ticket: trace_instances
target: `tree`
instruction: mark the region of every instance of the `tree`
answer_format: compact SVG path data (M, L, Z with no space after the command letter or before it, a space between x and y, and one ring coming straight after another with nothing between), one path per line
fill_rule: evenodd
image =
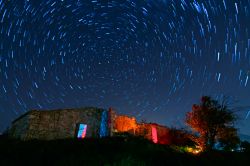
M241 142L241 145L240 146L243 152L248 153L250 154L250 143L246 141Z
M195 144L195 143L191 137L193 136L192 134L187 131L188 130L182 129L170 128L169 131L168 135L168 139L171 145L182 146L194 146Z
M225 127L227 128L223 128L219 130L218 135L218 140L220 144L220 148L221 146L225 151L229 151L236 148L239 145L240 141L240 140L237 134L237 130L235 128L231 127Z
M196 142L200 146L205 150L211 150L214 146L215 143L220 141L221 140L225 140L230 141L230 139L226 139L227 136L230 136L229 131L237 130L234 127L234 122L236 119L234 113L228 108L227 103L224 99L220 104L218 101L214 100L210 97L206 96L203 96L199 105L193 105L192 110L192 111L187 113L186 116L186 122L194 131L198 132L199 136L199 137ZM234 135L236 134L231 134Z

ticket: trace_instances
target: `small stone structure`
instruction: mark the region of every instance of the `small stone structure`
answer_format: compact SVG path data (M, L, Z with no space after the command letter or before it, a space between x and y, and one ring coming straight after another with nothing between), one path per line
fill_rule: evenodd
M20 139L24 140L37 139L45 140L75 138L76 137L78 125L82 123L87 124L87 128L86 137L92 137L96 138L99 137L103 112L107 110L91 107L87 107L89 108L55 110L45 111L32 110L23 115L14 121L13 122L11 127L8 133L11 137ZM104 127L107 127L107 131L109 126L105 125ZM106 132L106 136L110 133ZM103 123L108 123L107 121Z
M168 127L164 126L154 123L137 123L135 118L131 118L124 116L120 116L117 118L115 118L114 123L115 123L114 132L126 132L131 134L134 135L143 137L156 143L163 144L171 144L170 135L170 130Z
M8 133L11 138L15 138L23 140L29 140L34 139L45 140L64 139L77 138L79 130L79 124L84 124L87 128L84 137L89 137L96 138L116 135L116 133L129 133L133 135L140 136L153 141L153 142L163 144L170 144L169 139L169 128L153 123L138 123L134 117L130 117L122 115L117 115L113 109L105 110L105 109L90 107L74 109L63 109L42 111L36 110L29 111L11 123L12 125L8 132Z

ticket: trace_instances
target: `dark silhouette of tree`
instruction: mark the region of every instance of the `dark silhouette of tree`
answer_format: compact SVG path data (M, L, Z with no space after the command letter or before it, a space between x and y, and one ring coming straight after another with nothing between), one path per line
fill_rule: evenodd
M192 111L187 113L186 116L186 123L195 131L199 133L199 137L196 141L197 144L203 148L203 150L211 150L214 146L215 143L221 141L225 143L231 139L225 137L229 137L231 132L231 136L235 137L237 136L237 132L235 128L234 127L234 122L236 119L234 113L228 108L226 100L222 100L221 103L207 96L203 96L201 99L201 103L198 105L193 105L192 110Z
M194 136L186 130L184 129L171 128L170 127L169 132L168 138L171 145L182 146L195 146L195 143L191 137Z
M221 147L226 151L230 151L231 149L235 149L240 142L240 140L237 134L237 130L235 128L231 127L224 127L226 128L221 128L218 133L218 140L220 144L220 148Z
M250 143L246 141L241 142L241 145L240 146L243 152L248 153L250 154Z

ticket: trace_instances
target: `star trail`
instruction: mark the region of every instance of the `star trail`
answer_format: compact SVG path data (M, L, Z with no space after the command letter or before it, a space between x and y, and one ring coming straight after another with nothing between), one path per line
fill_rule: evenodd
M218 99L223 95L230 96L237 100L239 105L247 107L238 112L240 118L237 125L241 133L250 134L250 121L249 117L250 103L250 0L93 0L0 0L0 129L4 130L13 120L30 109L74 108L88 106L94 106L106 108L113 107L120 113L134 116L140 120L144 119L150 121L170 126L184 126L183 118L186 112L191 110L192 104L197 103L202 95L211 95Z

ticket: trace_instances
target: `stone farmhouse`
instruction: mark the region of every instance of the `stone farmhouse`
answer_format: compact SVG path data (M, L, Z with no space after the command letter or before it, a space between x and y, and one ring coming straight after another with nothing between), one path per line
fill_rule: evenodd
M107 110L106 109L91 107L85 107L87 108L71 109L45 110L32 110L24 114L12 122L12 124L8 132L9 137L17 139L26 140L30 140L34 139L43 140L68 139L77 138L77 139L92 138L111 137L116 135L119 133L127 133L138 136L141 136L147 139L151 140L155 143L166 144L170 144L169 136L170 132L170 129L164 126L159 125L155 123L138 123L134 117L130 117L122 115L117 115L115 111L111 108Z

